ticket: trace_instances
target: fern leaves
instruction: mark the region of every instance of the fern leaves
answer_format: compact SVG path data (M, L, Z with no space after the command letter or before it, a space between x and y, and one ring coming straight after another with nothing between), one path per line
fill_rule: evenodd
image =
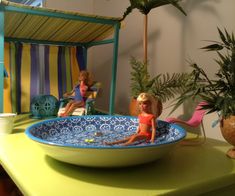
M214 61L219 65L219 69L215 72L215 76L212 80L208 77L204 70L195 63L191 65L193 69L191 73L191 80L188 84L185 92L181 94L173 110L186 100L192 98L199 97L209 103L202 107L208 110L208 113L215 112L215 111L220 112L221 116L225 117L229 117L231 115L235 115L235 39L233 33L229 34L225 28L223 33L218 27L219 38L220 36L220 42L216 41L210 41L214 43L213 44L203 47L206 51L215 51L219 57ZM221 52L225 49L224 53Z
M168 73L164 74L162 74L155 77L154 80L154 84L152 90L154 95L159 98L162 102L164 102L175 97L175 95L182 93L185 89L185 84L186 84L189 77L190 76L186 73L174 73L171 75Z
M145 92L147 92L154 95L155 96L163 102L164 102L172 98L177 94L182 93L185 89L185 85L189 77L189 74L185 73L175 73L171 75L169 73L163 74L159 74L152 78L150 76L147 69L148 65L147 64L140 61L138 61L134 58L132 57L130 61L131 67L132 67L131 78L131 89L132 95L133 97L137 97L140 93Z

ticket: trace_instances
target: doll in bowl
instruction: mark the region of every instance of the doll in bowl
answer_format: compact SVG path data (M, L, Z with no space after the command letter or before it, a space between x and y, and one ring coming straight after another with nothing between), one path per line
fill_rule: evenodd
M156 126L157 128L156 119L156 99L151 95L147 93L141 93L137 98L138 105L140 112L138 116L139 122L139 124L137 128L136 133L128 137L121 140L114 141L110 142L104 142L104 144L109 145L121 144L121 145L125 146L130 145L138 141L145 141L149 142L154 143L154 142L156 135Z

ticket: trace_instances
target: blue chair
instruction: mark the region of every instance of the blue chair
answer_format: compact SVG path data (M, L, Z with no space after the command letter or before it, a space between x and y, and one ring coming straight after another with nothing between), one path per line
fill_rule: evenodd
M91 86L89 91L87 91L86 95L87 99L85 105L85 107L80 107L74 110L74 111L71 115L90 115L95 114L95 107L94 109L95 100L101 87L101 83L100 82L96 82ZM66 105L73 97L68 97L70 98L61 98L60 101L58 113L57 115L60 116L60 113L63 113Z

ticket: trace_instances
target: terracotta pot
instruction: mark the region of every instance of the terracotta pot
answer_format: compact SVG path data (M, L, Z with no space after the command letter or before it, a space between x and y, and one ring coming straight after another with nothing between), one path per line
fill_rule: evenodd
M230 117L226 119L222 119L220 123L220 128L223 136L226 141L230 144L234 146L235 146L235 116L230 116ZM229 149L227 153L227 155L231 158L235 158L235 147L234 147L230 149Z
M137 100L135 98L131 98L129 106L129 114L132 116L137 116L138 114L137 104Z
M138 116L139 112L137 105L137 101L136 98L132 98L130 102L129 108L129 112L131 116ZM161 101L157 100L157 113L156 117L158 118L161 114L162 112L163 106Z

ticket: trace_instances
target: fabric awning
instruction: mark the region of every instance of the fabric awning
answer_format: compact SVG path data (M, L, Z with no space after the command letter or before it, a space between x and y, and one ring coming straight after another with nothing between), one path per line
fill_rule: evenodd
M115 94L116 76L118 49L119 31L121 24L121 18L108 17L84 14L73 12L56 10L24 5L15 3L4 0L0 0L0 74L0 90L0 112L3 112L3 92L4 52L4 42L11 42L9 41L17 42L43 44L46 44L82 46L86 54L88 48L92 46L112 43L114 47L113 53L112 74L110 94L109 114L114 114Z
M114 30L114 25L119 22L121 18L107 17L92 15L82 14L75 12L63 11L44 8L24 5L6 1L2 0L0 5L4 8L5 13L4 24L5 22L5 27L4 31L5 39L26 40L32 43L32 40L36 41L70 43L86 43L103 40L113 34Z

